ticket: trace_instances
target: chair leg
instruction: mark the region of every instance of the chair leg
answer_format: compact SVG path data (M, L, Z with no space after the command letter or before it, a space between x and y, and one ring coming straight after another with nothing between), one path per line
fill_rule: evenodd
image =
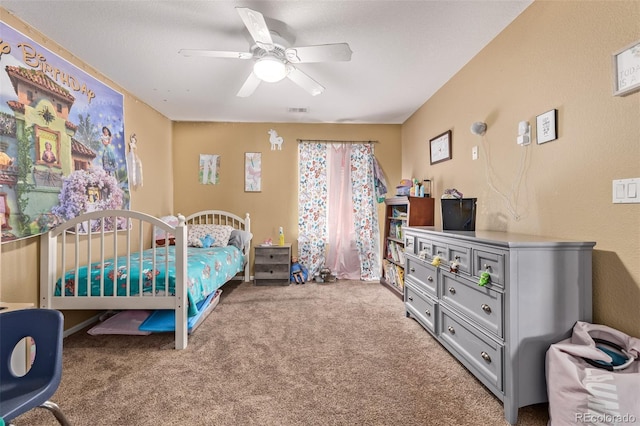
M71 426L70 422L67 419L62 412L58 405L50 401L46 401L39 407L49 410L55 417L58 421L61 426Z

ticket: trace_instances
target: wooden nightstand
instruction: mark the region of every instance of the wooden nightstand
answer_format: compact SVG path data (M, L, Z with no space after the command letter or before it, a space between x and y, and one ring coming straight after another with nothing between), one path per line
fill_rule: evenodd
M290 284L290 272L291 250L291 244L286 244L283 246L274 245L270 246L255 246L254 271L254 279L255 285L278 285L285 286Z

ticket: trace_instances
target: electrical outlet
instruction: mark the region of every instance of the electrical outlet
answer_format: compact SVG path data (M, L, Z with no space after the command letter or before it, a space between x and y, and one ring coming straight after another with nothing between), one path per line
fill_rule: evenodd
M474 146L472 149L472 160L477 160L478 158L478 146Z

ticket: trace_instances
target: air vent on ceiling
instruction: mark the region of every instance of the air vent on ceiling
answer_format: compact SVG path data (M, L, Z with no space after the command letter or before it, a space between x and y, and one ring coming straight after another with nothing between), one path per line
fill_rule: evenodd
M299 108L291 107L287 109L289 113L306 113L308 112L308 108L304 107Z

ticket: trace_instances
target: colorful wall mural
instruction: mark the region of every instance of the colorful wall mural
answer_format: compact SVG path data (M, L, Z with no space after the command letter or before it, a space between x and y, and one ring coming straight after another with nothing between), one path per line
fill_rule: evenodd
M114 90L4 23L0 22L0 221L3 242L24 238L45 232L60 223L88 211L108 209L128 209L130 196L127 172L124 127L123 95Z

